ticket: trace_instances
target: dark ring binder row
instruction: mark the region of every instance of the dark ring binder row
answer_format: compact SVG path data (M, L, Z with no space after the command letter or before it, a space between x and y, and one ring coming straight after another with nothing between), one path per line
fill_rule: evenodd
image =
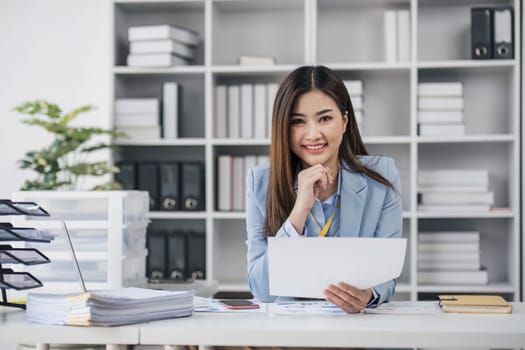
M205 209L204 198L205 200L204 185L204 166L202 162L192 161L186 162L169 162L164 163L144 162L120 162L117 165L121 171L115 175L115 180L121 184L125 190L144 190L149 192L150 198L150 211L160 210L165 211L201 211Z
M148 279L153 282L170 281L188 281L206 278L206 265L205 234L201 232L191 231L148 231L147 241L148 255L146 268Z
M512 59L514 56L514 41L513 8L506 6L498 6L494 7L475 7L471 8L471 55L472 59Z

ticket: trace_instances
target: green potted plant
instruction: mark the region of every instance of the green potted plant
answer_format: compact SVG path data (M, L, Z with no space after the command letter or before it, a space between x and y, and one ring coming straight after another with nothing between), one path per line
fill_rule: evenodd
M91 111L95 107L88 105L79 107L68 113L63 113L58 105L41 100L31 101L15 107L15 110L30 117L22 120L23 124L40 126L55 136L50 145L39 150L32 150L25 153L25 157L19 161L20 168L32 170L38 174L34 180L26 180L21 190L77 190L80 182L83 178L93 176L97 177L118 172L118 168L105 161L91 162L87 161L88 155L96 151L112 147L107 142L93 143L92 137L99 135L108 135L112 137L126 136L121 132L92 127L74 127L69 124L81 114ZM120 184L111 181L97 186L92 189L106 190L121 189Z

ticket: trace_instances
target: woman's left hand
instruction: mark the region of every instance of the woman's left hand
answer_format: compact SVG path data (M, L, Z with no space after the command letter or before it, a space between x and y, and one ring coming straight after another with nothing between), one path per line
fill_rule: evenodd
M326 299L342 309L343 310L348 313L358 313L365 309L372 298L373 294L371 289L361 290L354 287L341 281L338 285L330 285L324 292Z

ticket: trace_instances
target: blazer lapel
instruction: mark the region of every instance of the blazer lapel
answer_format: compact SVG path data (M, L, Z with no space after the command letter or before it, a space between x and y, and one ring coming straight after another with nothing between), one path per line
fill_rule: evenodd
M367 189L367 182L363 174L357 172L353 172L342 167L340 168L343 170L342 175L341 204L340 229L340 237L355 237L359 236L364 207L365 205Z

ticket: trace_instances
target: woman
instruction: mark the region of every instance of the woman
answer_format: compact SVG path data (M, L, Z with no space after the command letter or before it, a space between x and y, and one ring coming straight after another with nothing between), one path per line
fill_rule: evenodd
M281 84L275 100L272 119L272 139L270 153L270 165L254 167L247 176L246 207L247 214L248 278L251 291L257 299L266 302L276 301L276 297L269 294L267 259L267 237L349 236L354 237L400 237L402 229L402 206L399 188L399 176L393 160L389 158L368 156L358 130L350 98L343 82L329 68L322 66L303 66L290 73ZM361 291L343 282L336 285L326 286L325 295L327 300L334 303L348 313L360 312L366 307L376 306L389 299L394 294L395 280Z

